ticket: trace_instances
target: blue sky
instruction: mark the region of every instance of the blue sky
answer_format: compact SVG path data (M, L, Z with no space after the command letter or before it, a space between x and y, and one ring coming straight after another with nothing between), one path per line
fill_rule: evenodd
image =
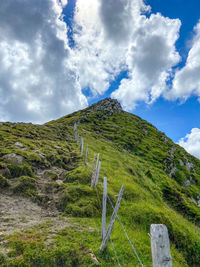
M0 0L0 121L44 123L81 109L106 97L116 98L121 104L124 109L137 115L151 123L173 140L185 148L190 153L200 158L200 127L199 123L200 101L200 2L196 0L45 0L24 1L18 0L12 1Z

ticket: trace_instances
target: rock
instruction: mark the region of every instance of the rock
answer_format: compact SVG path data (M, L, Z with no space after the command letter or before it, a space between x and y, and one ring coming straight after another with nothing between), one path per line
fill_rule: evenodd
M180 158L179 161L180 166L184 166L184 164L182 160Z
M186 167L189 172L190 172L193 167L193 164L187 161L186 163Z
M91 259L95 265L99 265L99 262L91 249L88 251L91 258Z
M189 187L191 183L190 180L186 180L183 185L186 187Z
M111 115L114 111L122 111L122 108L120 104L116 99L106 98L102 100L97 103L92 105L90 109L92 110L99 111L107 111L107 115Z
M170 155L173 159L174 157L174 153L176 149L177 148L173 145L170 150Z
M20 148L24 148L23 144L19 142L16 142L15 145L16 146Z
M170 178L172 178L172 176L176 174L177 170L177 168L175 167L173 167L170 172L169 175Z
M4 123L0 122L0 126L3 126L3 124Z
M22 156L18 155L14 154L16 153L10 153L12 154L8 154L2 157L8 162L16 165L19 165L23 164L24 158Z
M62 185L63 183L63 181L61 180L57 180L55 181L58 185Z
M169 142L168 141L167 137L163 135L161 138L161 140L165 143Z
M45 159L45 155L41 153L39 155L41 159Z
M59 149L62 147L55 145L54 144L54 148Z

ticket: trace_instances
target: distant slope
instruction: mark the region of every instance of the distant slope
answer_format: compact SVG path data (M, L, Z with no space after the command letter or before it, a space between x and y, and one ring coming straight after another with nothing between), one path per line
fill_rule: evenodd
M119 215L145 267L152 266L149 232L151 223L164 223L168 228L170 236L173 266L199 266L200 258L200 207L200 161L186 152L183 148L175 144L161 132L150 124L136 116L123 111L116 100L106 99L88 108L50 122L43 126L28 124L21 124L3 123L0 127L0 194L14 198L27 197L49 213L48 219L57 218L63 213L68 222L63 223L63 227L56 227L56 221L52 219L50 225L42 220L43 225L25 233L12 235L8 237L4 235L0 236L0 262L6 266L33 266L95 266L94 254L101 266L117 266L115 255L110 244L102 255L99 250L101 242L101 210L99 205L102 197L102 180L105 175L108 180L108 193L114 203L121 185L125 183L125 191L119 211ZM92 164L93 153L100 153L102 165L97 191L90 187L92 167L86 166L74 141L73 125L77 122L79 135L84 137L84 144L88 144L89 152L89 163ZM126 239L118 222L116 222L112 235L118 256L122 266L139 266L139 263ZM108 203L108 223L112 211ZM0 222L7 219L0 214ZM52 229L56 229L53 236ZM8 215L7 220L11 220Z

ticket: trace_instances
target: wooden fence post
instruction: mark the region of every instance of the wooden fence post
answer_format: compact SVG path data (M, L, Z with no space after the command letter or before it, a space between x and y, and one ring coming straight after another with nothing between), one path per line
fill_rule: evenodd
M86 146L85 155L85 163L87 166L87 157L88 149L88 145Z
M95 188L98 184L99 176L101 165L101 161L99 161L98 167L96 171L95 184Z
M107 179L108 178L104 177L103 193L103 201L102 216L102 233L101 231L102 237L102 241L105 237L106 231L106 212L107 196Z
M161 224L152 224L150 228L151 244L152 255L153 267L172 267L172 260L170 250L170 245L167 227L165 225Z
M83 145L84 141L83 137L81 137L80 145L81 155L82 157L83 153L83 149L84 143Z
M123 193L124 189L124 185L122 185L122 186L119 193L117 202L116 204L111 218L110 223L107 230L104 238L101 245L100 250L100 251L104 251L104 250L106 247L108 241L110 237L114 224L117 214L119 208Z
M93 164L93 168L91 182L91 187L94 187L95 177L96 170L95 166L96 156L94 152Z
M96 167L97 170L99 164L99 160L100 154L98 152L97 156Z
M77 129L77 125L78 124L74 123L74 131L78 130Z
M79 134L76 130L76 142L78 146L79 140Z

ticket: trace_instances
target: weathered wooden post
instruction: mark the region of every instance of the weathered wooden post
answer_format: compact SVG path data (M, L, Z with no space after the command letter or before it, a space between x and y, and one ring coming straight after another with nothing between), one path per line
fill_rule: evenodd
M99 176L101 165L101 161L98 162L98 167L96 171L95 184L95 188L98 184Z
M172 260L170 250L170 243L169 241L168 230L166 226L162 224L152 224L150 228L151 244L152 255L153 267L172 267Z
M91 182L91 187L94 187L95 178L96 168L95 166L96 156L94 152L93 165L92 175Z
M87 157L88 149L88 145L86 146L85 155L85 163L87 166Z
M102 216L102 232L101 230L102 237L102 241L105 237L106 231L106 212L107 196L107 178L105 177L104 176L103 192L103 201Z
M75 121L74 126L74 131L78 130L77 129L77 125Z
M120 204L124 190L124 185L122 185L122 186L119 193L117 202L116 204L111 218L110 223L107 230L104 238L101 245L100 250L100 251L104 251L104 250L106 247L112 231L114 224L117 214Z
M79 140L79 135L77 131L75 131L75 137L76 143L78 146Z
M96 171L97 169L99 164L99 160L100 154L98 152L97 156L96 167Z
M83 147L84 143L83 145L84 140L82 136L81 139L80 144L81 156L83 155Z

